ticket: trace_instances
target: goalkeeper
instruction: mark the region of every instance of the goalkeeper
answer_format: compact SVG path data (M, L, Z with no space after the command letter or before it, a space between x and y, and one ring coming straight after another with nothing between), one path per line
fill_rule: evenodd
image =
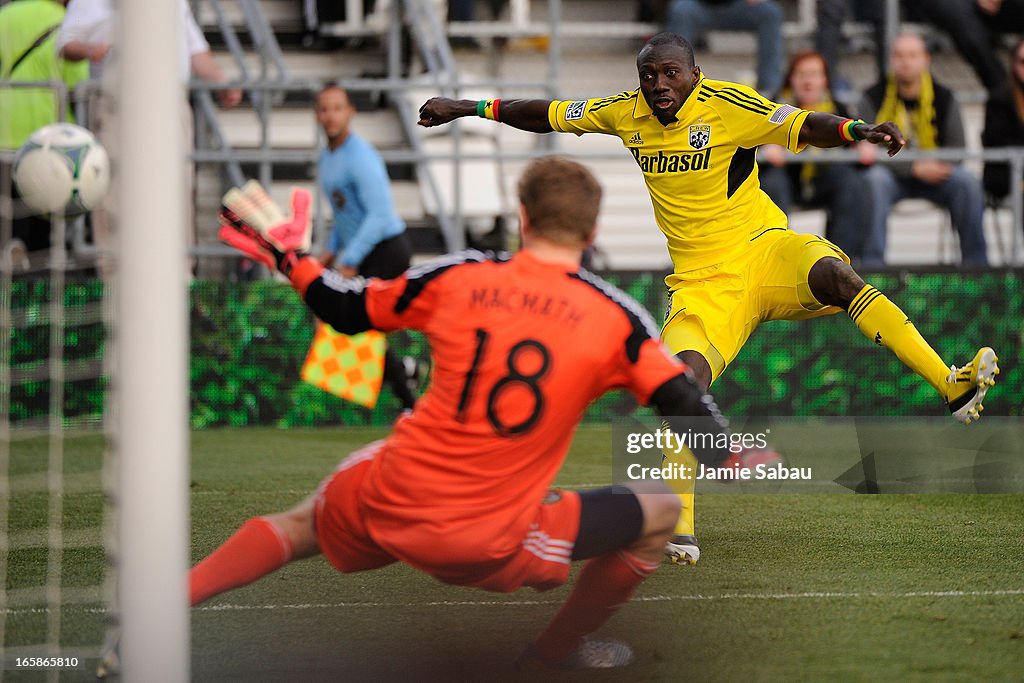
M508 592L527 585L542 591L565 583L572 561L587 560L566 603L520 658L520 665L565 668L611 667L628 664L633 654L626 643L583 639L605 622L655 569L680 513L680 501L660 482L641 482L581 492L549 489L564 459L577 423L590 402L612 388L623 387L664 415L701 416L716 436L727 428L713 401L692 379L685 366L662 347L654 321L633 299L579 266L582 250L593 241L601 188L580 164L550 157L530 164L519 184L522 251L511 258L467 250L415 268L394 280L345 278L306 255L309 196L297 190L293 197L293 218L258 233L251 225L265 225L269 201L256 184L226 195L222 239L250 255L281 270L318 317L344 333L409 328L423 331L432 346L435 368L431 384L411 414L399 420L390 436L353 453L303 502L288 512L253 518L190 572L192 605L257 579L289 562L321 554L342 573L369 570L400 561L450 584ZM701 449L696 458L712 467L723 462L727 452ZM578 339L593 340L582 354Z

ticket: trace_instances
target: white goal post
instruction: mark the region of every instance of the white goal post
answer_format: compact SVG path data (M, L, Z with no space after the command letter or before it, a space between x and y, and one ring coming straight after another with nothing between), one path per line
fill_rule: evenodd
M179 71L181 9L178 0L119 0L117 105L120 156L116 167L118 212L116 364L115 446L119 465L118 505L119 539L118 599L120 604L122 681L187 681L190 672L187 576L189 563L188 520L188 340L184 166L186 148L180 123L186 95Z

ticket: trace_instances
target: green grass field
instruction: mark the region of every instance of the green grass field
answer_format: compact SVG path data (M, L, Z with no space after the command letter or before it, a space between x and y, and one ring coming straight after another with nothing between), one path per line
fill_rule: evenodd
M704 555L698 567L663 566L601 632L630 641L637 651L637 662L627 670L586 674L589 680L910 680L1021 679L1024 675L1024 494L837 495L715 493L698 499L698 529ZM475 680L517 679L510 666L524 644L541 628L567 594L567 587L546 593L493 594L446 586L402 566L343 577L318 558L291 565L255 584L212 600L192 612L192 670L195 681ZM207 430L192 435L192 562L213 550L250 516L285 509L305 497L344 454L382 433L369 430ZM34 585L45 573L45 554L18 550L16 541L46 521L46 495L18 494L18 486L39 471L46 444L29 442L12 449L11 551L8 566L8 589ZM103 509L101 495L82 493L65 497L65 527L84 546L65 556L66 581L88 585L102 575L102 552L86 539ZM567 486L600 485L609 482L610 429L581 428L558 483ZM64 639L69 645L99 642L104 617L93 605L64 609ZM98 468L98 437L71 441L64 470L85 490ZM13 609L6 616L6 641L11 646L41 634L44 615ZM7 680L42 680L37 674L8 672ZM90 680L86 671L77 671L61 680Z

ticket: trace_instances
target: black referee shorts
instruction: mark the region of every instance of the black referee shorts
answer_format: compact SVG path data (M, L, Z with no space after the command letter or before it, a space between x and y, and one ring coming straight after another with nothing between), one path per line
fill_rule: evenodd
M413 252L411 240L405 231L397 235L379 242L358 267L358 275L365 277L376 277L384 279L392 279L401 275L409 268Z

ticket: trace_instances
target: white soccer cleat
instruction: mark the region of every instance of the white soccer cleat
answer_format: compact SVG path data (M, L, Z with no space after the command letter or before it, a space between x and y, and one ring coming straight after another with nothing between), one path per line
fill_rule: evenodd
M991 347L982 347L968 364L958 368L951 366L947 382L947 405L953 417L965 425L978 419L984 408L983 401L987 392L995 383L995 378L999 373L998 358Z
M676 534L666 545L665 550L665 554L672 564L696 565L700 556L700 551L695 537L691 535Z
M113 677L119 677L121 673L121 663L119 654L120 648L120 630L118 629L109 635L101 650L99 662L97 664L95 675L98 680L103 680Z
M523 671L551 669L568 670L576 670L602 668L616 668L626 666L633 662L634 656L632 648L624 642L613 640L592 640L584 639L573 653L564 659L554 662L547 662L541 659L531 644L524 651L516 663L516 669Z

